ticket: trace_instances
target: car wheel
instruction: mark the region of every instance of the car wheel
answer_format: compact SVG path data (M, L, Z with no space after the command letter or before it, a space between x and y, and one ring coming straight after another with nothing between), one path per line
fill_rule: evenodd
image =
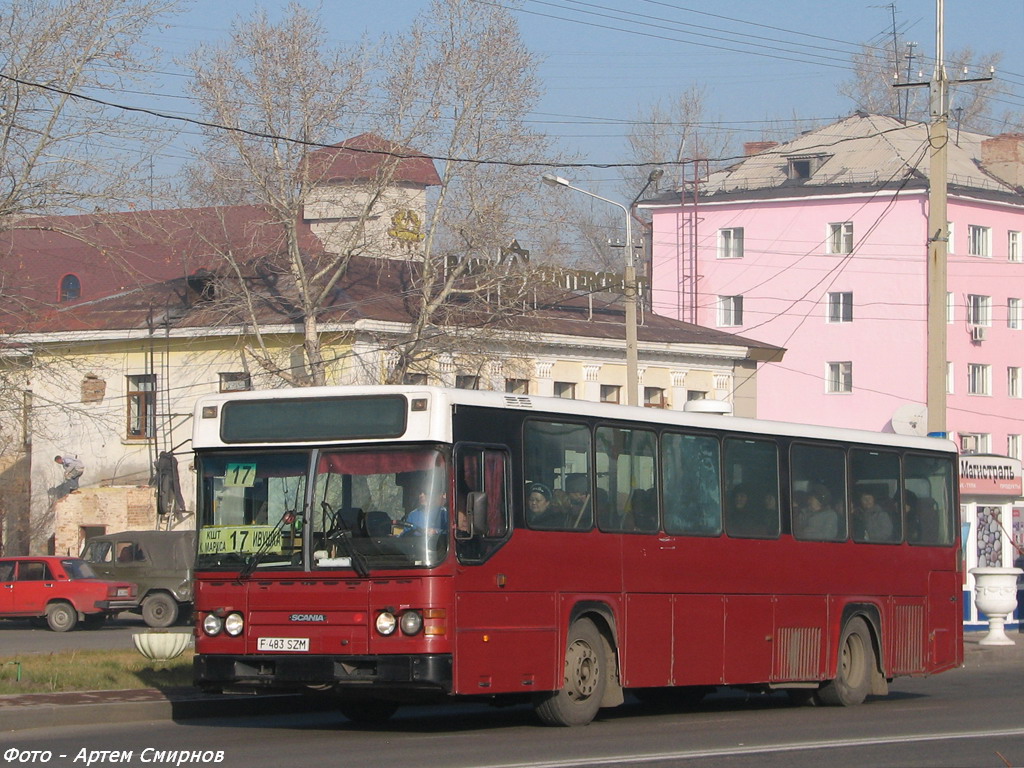
M66 632L74 629L78 622L78 611L69 603L61 601L50 604L47 609L46 620L50 629L56 632Z
M154 593L144 599L141 605L143 621L152 628L166 628L172 626L177 620L179 611L177 602L169 595L165 593Z

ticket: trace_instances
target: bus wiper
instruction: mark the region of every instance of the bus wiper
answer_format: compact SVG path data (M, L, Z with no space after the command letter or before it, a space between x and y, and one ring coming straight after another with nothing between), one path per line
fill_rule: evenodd
M333 531L328 533L328 539L339 541L339 548L343 550L342 554L348 557L355 572L362 578L366 578L371 574L364 555L359 552L351 538L352 531L340 513L333 518Z
M249 578L254 570L276 540L277 533L280 533L285 525L292 525L298 520L302 520L303 516L299 513L289 510L282 515L269 536L265 537L263 542L240 571L238 575L237 580L241 582Z

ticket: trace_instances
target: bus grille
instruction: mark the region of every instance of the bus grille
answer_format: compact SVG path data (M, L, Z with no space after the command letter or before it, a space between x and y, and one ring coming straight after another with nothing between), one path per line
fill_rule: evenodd
M819 678L819 665L821 653L821 629L816 627L781 627L778 632L778 642L776 646L775 680L813 680Z
M889 674L896 674L922 670L923 658L924 617L923 605L897 605L894 612L894 634L892 648L892 658L887 670Z

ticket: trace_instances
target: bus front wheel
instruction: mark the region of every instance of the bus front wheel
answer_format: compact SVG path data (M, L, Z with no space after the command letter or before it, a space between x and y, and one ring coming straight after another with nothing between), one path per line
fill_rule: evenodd
M855 617L845 626L839 646L839 655L835 679L827 682L818 690L817 697L823 704L835 706L853 706L862 703L870 691L875 662L875 656L870 633L863 619Z
M599 709L605 692L607 673L606 666L607 662L606 643L595 625L589 619L579 619L570 628L565 654L563 687L559 690L538 695L535 701L535 711L544 724L555 726L572 726L585 725L592 721Z

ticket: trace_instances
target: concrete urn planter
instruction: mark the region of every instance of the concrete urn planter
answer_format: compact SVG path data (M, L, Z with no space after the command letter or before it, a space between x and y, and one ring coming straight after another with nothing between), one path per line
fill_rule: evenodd
M1015 645L1014 641L1006 635L1004 626L1008 618L1017 606L1017 580L1024 570L1013 567L980 567L969 570L975 579L975 603L979 613L984 613L989 619L989 633L979 641L979 645Z
M164 663L180 655L192 642L192 634L179 632L145 632L132 634L132 638L136 649L146 658L159 663Z

